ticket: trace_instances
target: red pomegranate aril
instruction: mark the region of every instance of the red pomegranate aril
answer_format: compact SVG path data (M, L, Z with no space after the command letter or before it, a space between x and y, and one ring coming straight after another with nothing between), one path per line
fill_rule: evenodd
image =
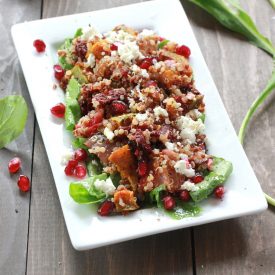
M98 210L98 214L102 216L106 216L111 215L109 214L113 211L114 207L114 203L112 201L108 200L104 201L99 207Z
M18 172L21 166L21 161L18 157L14 157L16 158L11 159L8 164L8 168L10 173L14 173Z
M65 114L65 110L66 108L64 104L62 103L60 103L56 105L50 109L52 114L57 117L62 118L63 118Z
M120 101L116 101L118 100L114 101L111 103L112 113L116 115L120 115L126 112L128 107L127 106L124 102Z
M30 187L30 181L28 177L24 175L20 175L17 183L19 188L22 192L26 192L29 191Z
M223 186L219 186L215 188L214 193L216 198L221 199L223 198L225 191Z
M39 53L44 52L46 48L46 44L44 43L45 42L39 39L36 40L34 40L33 45L36 49L37 52Z
M145 58L141 61L140 68L142 69L146 69L147 71L152 64L152 58Z
M54 65L53 67L54 71L54 75L56 79L60 81L64 76L65 75L65 71L61 66L57 64L58 65Z
M162 199L164 207L167 210L172 210L175 206L175 202L174 198L168 195L166 196Z
M189 57L191 54L191 50L189 49L190 48L184 45L180 46L179 45L176 49L176 53L185 57L185 58L189 58Z
M113 51L117 51L118 50L118 46L114 44L111 44L110 46L110 50Z
M152 86L156 87L157 86L157 82L153 81L154 80L150 80L146 83L146 87Z
M201 175L196 175L192 178L192 182L196 184L202 182L204 179L205 178Z
M68 176L73 176L75 171L76 166L78 165L78 161L74 160L69 160L64 170L65 174Z
M75 168L74 175L78 178L84 178L86 176L87 172L86 168L82 165L77 165Z
M80 148L81 149L77 149L74 154L74 159L79 162L80 161L85 161L87 159L88 155L86 151L84 149Z
M180 198L181 200L186 202L190 200L190 195L189 191L185 190L183 190L180 194Z
M146 162L142 160L142 162L141 160L138 164L138 173L140 177L142 177L146 175L148 171L148 166Z

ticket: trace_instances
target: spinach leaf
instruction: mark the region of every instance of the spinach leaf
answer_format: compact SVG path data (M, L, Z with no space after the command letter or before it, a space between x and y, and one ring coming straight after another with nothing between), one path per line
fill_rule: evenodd
M27 104L22 96L13 95L9 96L0 99L0 149L2 148L15 139L21 134L25 126L27 120L28 112Z
M81 116L81 110L78 102L77 99L79 95L80 91L80 86L76 79L71 79L67 87L65 98L66 109L65 114L65 119L66 129L71 131L74 129L75 125L80 118Z
M198 202L206 198L213 192L215 188L221 184L226 181L226 180L232 172L233 168L232 163L221 158L214 157L213 169L204 179L201 183L196 184L196 187L199 189L195 191L191 191L190 194L191 198L196 202Z
M69 70L73 68L73 65L72 65L74 57L71 52L72 43L72 39L70 38L66 38L64 42L59 48L59 50L63 50L67 53L66 54L65 56L59 56L58 60L59 60L60 65L66 70Z
M164 47L165 45L169 43L169 40L164 40L160 42L157 47L159 48L157 49L160 49Z
M275 0L269 0L270 3L273 8L275 9Z
M91 160L87 163L87 167L88 175L91 176L101 174L102 172L103 167L98 158L96 156L91 159L93 160Z
M83 33L82 28L78 28L80 29L77 29L75 33L74 38L76 38L82 35Z
M163 184L153 189L150 193L150 198L151 202L155 202L157 203L157 207L161 209L168 215L174 219L175 219L179 220L187 217L191 217L196 216L200 213L201 213L201 208L193 202L182 202L181 200L177 199L176 200L176 205L174 209L170 210L169 211L164 209L162 202L162 198L161 193L166 190L166 188L164 184Z
M82 148L83 149L88 149L88 148L85 144L85 143L87 140L88 139L84 138L78 137L80 138L74 138L72 142L72 145L74 149Z
M188 0L204 9L217 19L220 23L232 31L237 32L243 35L253 44L261 48L273 56L275 54L275 50L270 40L263 36L258 30L252 19L250 17L241 7L238 1L236 0Z
M72 72L73 76L77 79L80 84L83 84L88 83L87 77L83 74L82 69L77 65L75 66L74 66L71 72Z
M80 204L90 204L102 202L106 198L106 194L100 190L97 189L94 185L94 184L97 179L102 180L106 180L108 176L104 173L101 173L103 174L93 176L86 179L82 181L74 182L70 183L69 192L70 195L74 201Z

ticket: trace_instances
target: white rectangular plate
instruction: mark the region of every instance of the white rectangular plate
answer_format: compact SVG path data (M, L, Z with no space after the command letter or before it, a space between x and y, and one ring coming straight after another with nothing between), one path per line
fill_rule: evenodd
M72 244L77 250L84 250L144 236L177 229L255 213L266 209L267 205L260 186L242 147L239 142L203 57L184 11L178 0L156 0L122 7L30 22L15 25L12 29L12 34L29 90L46 149L55 181L64 216ZM174 220L162 214L162 212L156 209L139 210L132 214L126 216L100 217L96 214L96 208L88 205L79 205L73 202L68 193L68 187L71 180L64 175L64 168L61 164L61 157L70 146L70 136L65 130L62 121L52 117L49 110L57 103L64 101L64 94L61 89L53 90L54 77L52 67L57 61L57 49L65 38L73 36L75 31L80 27L86 27L90 24L105 32L122 23L138 29L149 28L154 30L163 37L190 46L192 53L190 61L194 71L197 88L205 95L206 109L206 131L209 141L209 152L214 155L219 156L231 161L234 167L233 173L226 184L226 194L224 200L208 199L202 203L203 211L200 216L181 220ZM47 46L46 53L37 54L32 46L34 39L43 39Z

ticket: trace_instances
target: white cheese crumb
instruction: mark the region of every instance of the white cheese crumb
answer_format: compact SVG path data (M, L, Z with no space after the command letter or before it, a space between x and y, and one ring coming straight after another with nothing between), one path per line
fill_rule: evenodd
M84 64L85 67L89 67L93 68L95 65L95 57L92 53L90 54L89 55L87 59L87 63L86 61Z
M104 34L104 35L106 39L109 43L119 42L123 43L128 41L132 41L135 40L135 37L127 32L123 31L124 30L120 30L118 31L110 31Z
M147 113L141 114L140 113L136 115L135 118L140 122L141 122L145 121L148 117Z
M187 139L188 142L193 143L196 141L196 134L201 133L204 131L205 127L201 120L195 121L194 120L190 118L185 116L181 116L178 120L177 118L176 124L179 130L181 131L180 134L183 139Z
M66 165L69 160L72 159L73 155L74 155L74 151L71 149L67 149L61 157L61 165Z
M197 109L194 109L190 111L186 114L186 116L191 118L194 117L195 119L199 119L197 118L201 117L202 113Z
M113 131L112 131L107 127L105 127L104 132L103 132L105 136L106 136L108 140L112 140L113 139L115 135L114 135Z
M149 74L148 73L145 69L141 69L141 73L142 77L147 78L149 78Z
M188 177L192 177L195 176L195 172L193 168L191 166L188 160L186 159L181 160L177 161L174 167L175 167L176 172L184 175Z
M81 35L81 39L87 40L90 41L88 40L93 40L96 36L100 38L102 38L102 34L97 30L93 27L89 27L83 30L83 34Z
M197 191L198 189L198 188L195 184L188 180L189 181L185 181L181 186L180 189L182 190L193 191Z
M143 31L138 34L138 38L142 38L146 36L150 36L155 34L155 32L153 30L143 29Z
M112 181L110 177L105 180L101 180L97 179L94 183L94 186L99 190L100 190L106 194L107 196L110 195L114 194L116 187L114 186Z
M143 56L139 50L139 49L138 45L134 42L127 41L123 44L118 45L118 53L121 59L122 60L126 63L131 63L131 61L138 58L142 58Z
M174 151L176 148L175 144L174 144L170 142L165 142L165 145L168 150Z
M168 117L168 112L164 109L162 107L158 106L159 107L155 107L153 111L154 111L154 114L158 121L159 117L159 116Z

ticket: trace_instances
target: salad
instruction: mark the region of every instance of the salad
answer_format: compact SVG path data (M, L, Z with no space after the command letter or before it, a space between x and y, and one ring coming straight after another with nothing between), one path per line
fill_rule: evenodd
M98 213L102 216L125 214L141 208L157 206L176 219L200 214L200 207L196 204L213 194L218 198L222 198L224 194L223 184L232 172L232 165L229 161L208 154L204 129L205 111L204 96L196 89L192 69L188 60L191 53L189 48L163 38L151 30L146 29L139 31L124 25L119 25L109 32L101 33L91 26L86 29L78 29L74 37L66 39L58 51L59 64L54 66L55 77L59 80L59 85L65 92L65 104L59 104L52 108L52 114L61 117L65 114L66 129L74 135L73 145L75 152L65 164L65 175L80 179L70 183L69 192L74 201L81 204L98 204Z

